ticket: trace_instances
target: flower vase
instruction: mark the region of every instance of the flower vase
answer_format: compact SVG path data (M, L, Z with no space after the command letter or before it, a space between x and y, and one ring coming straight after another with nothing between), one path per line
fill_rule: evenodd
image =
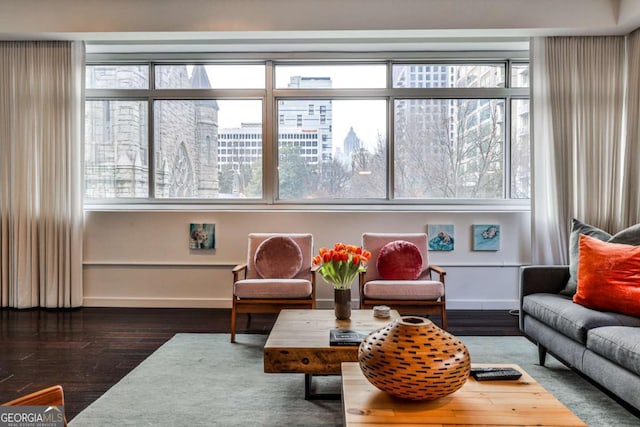
M350 319L351 311L351 289L334 289L335 316L339 320L346 320Z

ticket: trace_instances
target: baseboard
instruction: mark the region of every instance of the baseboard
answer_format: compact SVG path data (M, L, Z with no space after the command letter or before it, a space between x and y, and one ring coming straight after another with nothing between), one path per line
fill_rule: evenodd
M227 298L213 299L179 298L133 298L129 297L125 298L103 297L85 297L83 300L85 307L125 307L136 308L136 307L145 308L231 308L231 300Z

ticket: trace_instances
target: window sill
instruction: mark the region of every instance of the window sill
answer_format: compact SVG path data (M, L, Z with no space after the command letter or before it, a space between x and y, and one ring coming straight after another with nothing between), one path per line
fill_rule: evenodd
M296 211L322 212L331 211L360 212L413 212L418 211L427 212L527 212L531 210L530 201L506 201L480 202L449 203L365 204L321 204L285 203L267 204L263 203L245 204L181 203L123 203L101 204L84 204L84 211L133 211L137 212L188 211L253 211L257 212Z

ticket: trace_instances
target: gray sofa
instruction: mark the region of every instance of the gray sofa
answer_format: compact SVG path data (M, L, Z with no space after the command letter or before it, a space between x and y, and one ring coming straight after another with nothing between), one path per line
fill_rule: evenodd
M569 266L526 266L521 268L520 285L520 329L538 345L540 364L544 365L547 351L558 357L562 362L584 374L636 409L640 411L640 318L609 312L603 312L587 308L573 302L571 297L560 293L565 286L569 277Z

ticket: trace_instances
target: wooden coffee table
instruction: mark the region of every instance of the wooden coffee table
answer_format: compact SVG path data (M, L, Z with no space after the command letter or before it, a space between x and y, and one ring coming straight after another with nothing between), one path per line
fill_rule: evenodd
M331 328L348 329L363 331L372 331L384 326L400 314L392 309L390 318L383 319L375 318L372 310L352 310L350 320L336 320L334 310L308 309L284 309L280 313L271 331L264 348L264 373L305 373L305 399L324 398L340 398L340 395L330 394L311 394L311 387L312 375L340 375L342 362L354 362L358 360L358 346L329 346L329 332Z
M477 382L471 377L463 387L451 395L432 401L410 401L395 398L373 386L363 375L358 363L342 363L343 411L346 426L398 425L413 426L584 426L587 425L538 383L518 365L508 364L493 365L487 364L473 364L474 367L495 366L513 367L523 373L522 377L515 381L489 381Z

